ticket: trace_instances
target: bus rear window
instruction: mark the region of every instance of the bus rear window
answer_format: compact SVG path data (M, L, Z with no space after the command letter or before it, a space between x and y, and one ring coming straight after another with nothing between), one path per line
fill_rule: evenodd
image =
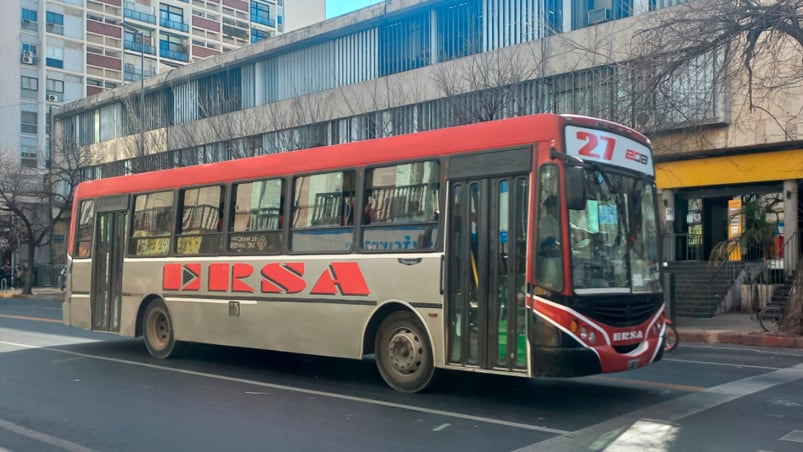
M170 191L164 191L139 195L135 196L132 230L129 251L131 255L140 256L165 256L169 253L171 236L174 222L173 217L174 193Z
M92 243L94 228L94 200L85 200L80 203L77 230L75 256L78 258L87 258L91 257Z

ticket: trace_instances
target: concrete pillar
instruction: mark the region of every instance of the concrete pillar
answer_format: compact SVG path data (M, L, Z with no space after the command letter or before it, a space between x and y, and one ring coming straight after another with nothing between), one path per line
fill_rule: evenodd
M675 195L673 190L664 189L659 192L659 196L658 205L660 221L662 225L662 232L663 259L666 263L675 261L674 220L675 222Z
M784 213L784 237L785 241L784 252L784 269L785 275L789 275L795 268L798 262L801 239L798 224L798 180L789 180L784 182L783 187Z

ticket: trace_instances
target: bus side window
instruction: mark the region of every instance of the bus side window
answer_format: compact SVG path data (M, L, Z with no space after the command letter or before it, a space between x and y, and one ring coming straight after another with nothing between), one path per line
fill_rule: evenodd
M222 186L217 185L204 187L181 190L181 220L180 227L177 232L176 253L180 255L211 255L219 253L222 230L223 201L224 191Z
M292 215L290 250L296 252L346 252L352 249L353 236L354 196L356 184L356 173L352 171L333 172L299 176L295 178Z
M438 243L439 211L439 163L435 161L424 161L370 169L366 173L365 205L362 215L362 248L367 251L388 252L399 252L435 249Z
M78 226L75 241L76 247L74 251L77 258L87 258L91 257L92 245L92 241L94 234L94 223L95 219L94 210L94 200L85 200L80 203L79 211Z
M537 255L536 266L536 276L539 286L553 290L563 290L563 264L561 238L561 207L558 184L559 178L558 168L553 165L547 165L541 168L540 177L540 188L538 200L539 204L538 214L536 250Z
M136 195L134 199L134 211L131 232L131 238L129 242L129 254L136 256L165 256L169 254L171 236L173 229L173 207L175 195L172 191L159 192Z
M282 179L272 179L233 184L229 224L229 234L227 248L230 253L243 254L276 254L282 251L282 239L284 196L284 184Z

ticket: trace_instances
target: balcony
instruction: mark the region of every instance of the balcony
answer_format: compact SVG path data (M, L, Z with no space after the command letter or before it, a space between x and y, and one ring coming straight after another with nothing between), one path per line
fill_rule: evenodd
M270 18L267 14L252 14L251 18L251 22L254 23L268 26L274 28L276 27L276 23L274 19Z
M139 42L131 41L124 41L124 47L126 50L130 50L138 52L143 52L143 43ZM155 47L150 45L144 44L144 53L151 55L155 55L156 53Z
M162 27L166 27L174 30L178 30L187 33L189 32L189 27L187 24L170 20L169 19L161 18L160 20L160 24Z
M151 70L142 71L137 67L131 67L134 65L126 64L124 70L124 80L127 82L138 81L147 78L151 77L155 73Z
M124 8L124 18L130 19L155 25L156 23L156 16L152 14L143 13L132 9Z
M160 56L164 58L168 58L179 61L184 62L188 62L189 60L187 53L170 50L164 48L160 48Z

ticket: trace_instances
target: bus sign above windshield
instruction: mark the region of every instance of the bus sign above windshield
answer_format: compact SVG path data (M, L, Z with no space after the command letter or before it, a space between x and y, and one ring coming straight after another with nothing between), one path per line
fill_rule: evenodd
M565 131L566 154L579 157L585 161L593 161L618 166L650 175L654 175L654 171L651 152L650 148L632 139L613 133L595 129L572 126L566 126Z

